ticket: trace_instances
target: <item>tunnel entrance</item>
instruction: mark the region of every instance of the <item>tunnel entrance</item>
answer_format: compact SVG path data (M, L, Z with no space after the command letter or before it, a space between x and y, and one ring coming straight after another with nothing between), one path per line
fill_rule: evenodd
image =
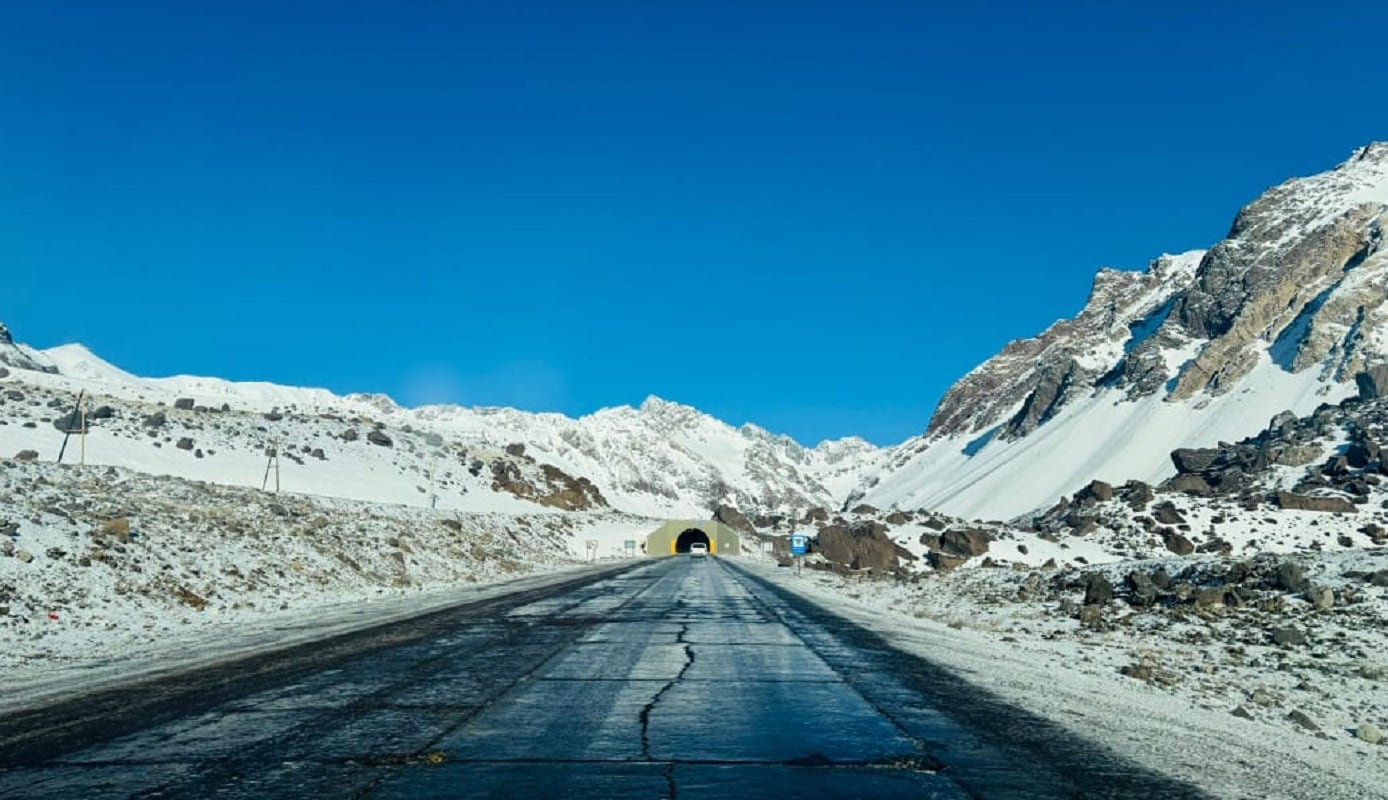
M709 537L703 530L692 528L681 532L675 542L675 552L682 554L689 553L691 545L701 543L709 547L710 552L714 551Z

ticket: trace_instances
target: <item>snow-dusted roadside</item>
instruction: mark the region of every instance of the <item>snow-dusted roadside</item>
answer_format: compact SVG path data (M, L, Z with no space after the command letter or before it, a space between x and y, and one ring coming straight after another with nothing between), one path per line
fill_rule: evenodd
M183 672L206 665L285 648L429 613L438 610L556 584L586 574L600 574L626 565L627 561L608 560L595 564L573 563L545 565L536 574L484 585L384 590L352 598L338 597L296 608L235 617L214 615L192 618L182 630L170 631L161 636L129 642L114 637L92 642L90 650L57 664L38 659L6 668L6 693L0 696L0 714L52 702L60 698L135 680Z
M589 541L597 541L601 557L621 552L621 541L650 526L648 520L615 513L475 514L222 486L107 467L89 468L0 460L0 669L6 677L0 710L153 670L175 670L263 648L277 647L564 577L576 569Z
M1232 680L1209 692L1199 678L1168 685L1144 682L1119 674L1119 668L1141 658L1143 651L1160 650L1163 663L1176 670L1217 674L1222 665L1208 663L1208 643L1182 643L1179 638L1111 631L1101 636L1067 636L1063 632L1073 621L1058 622L1033 605L989 602L986 584L998 570L980 570L922 584L864 583L827 573L807 571L802 575L762 564L747 563L759 575L880 634L894 646L954 670L979 686L1022 708L1044 716L1143 765L1186 780L1220 798L1282 798L1306 800L1388 797L1388 746L1365 744L1346 731L1329 729L1324 737L1282 721L1286 707L1248 719L1233 715L1227 695L1247 674L1223 664ZM1365 695L1349 698L1347 705L1381 714L1388 697L1380 682L1364 690L1337 679L1320 688L1323 694L1343 690ZM1382 646L1372 655L1381 663L1385 652Z

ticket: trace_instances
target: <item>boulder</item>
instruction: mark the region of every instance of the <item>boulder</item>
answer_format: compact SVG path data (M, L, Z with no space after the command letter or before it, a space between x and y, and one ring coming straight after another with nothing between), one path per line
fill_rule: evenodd
M1112 499L1115 495L1113 487L1108 483L1098 480L1094 480L1076 494L1076 500L1083 502L1105 502Z
M379 429L374 429L367 434L367 441L372 444L384 447L393 447L393 441L389 436Z
M1356 738L1368 744L1375 745L1380 744L1384 739L1384 733L1377 727L1371 723L1361 723L1356 729L1355 734Z
M1351 443L1346 450L1345 457L1350 467L1357 469L1363 469L1373 462L1379 459L1381 448L1374 440L1365 438Z
M1087 606L1108 604L1114 597L1114 588L1111 582L1101 574L1091 573L1083 578L1085 593L1083 605Z
M725 504L720 504L714 512L713 519L737 530L748 533L753 532L754 527L751 521L740 511L736 508Z
M193 410L195 405L195 400L191 398L177 398L174 403L174 408L181 410Z
M181 437L176 444L177 449L186 450L192 450L194 447L194 443L192 439L188 437Z
M167 415L162 411L157 411L145 417L142 424L146 427L151 427L155 428L164 426L167 422Z
M1195 546L1189 539L1181 534L1167 528L1163 533L1163 541L1165 548L1177 555L1184 556L1189 555L1195 551Z
M1208 471L1218 462L1220 455L1220 450L1208 448L1181 448L1171 452L1170 456L1179 473L1198 473Z
M978 556L988 552L991 536L986 530L978 529L968 529L964 530L947 530L940 537L940 548L947 553L958 556L967 557Z
M1178 474L1164 483L1163 488L1170 491L1204 497L1208 497L1215 494L1214 490L1204 476L1196 474Z
M1154 516L1157 522L1166 525L1174 525L1185 524L1186 520L1170 501L1166 501L1155 506L1154 511Z
M946 554L932 549L927 555L927 562L936 570L942 572L948 572L960 566L965 563L967 559Z
M1158 588L1149 576L1142 572L1134 571L1127 575L1126 582L1130 590L1130 604L1139 607L1151 606L1155 601L1158 595Z
M1309 583L1306 578L1304 569L1298 564L1289 561L1279 564L1273 575L1273 587L1289 592L1303 592L1309 590Z
M342 432L340 436L343 441L350 442L358 440L359 436L358 431L354 428L349 428Z
M37 451L30 449L24 449L19 451L14 457L14 460L23 462L26 461L36 461L39 455Z
M1286 718L1301 727L1310 731L1320 731L1319 726L1305 713L1299 709L1290 712Z
M1388 365L1380 364L1369 368L1363 372L1356 374L1355 379L1361 400L1370 400L1385 396L1388 392Z
M514 443L506 445L505 450L506 454L515 457L521 457L525 455L526 446L522 443Z
M816 551L828 559L853 569L870 569L876 571L890 571L898 566L897 547L886 534L886 527L874 522L847 527L840 525L831 525L820 529Z
M1278 491L1275 496L1278 506L1284 509L1303 510L1344 513L1356 513L1357 509L1353 503L1341 496L1308 496L1285 491Z

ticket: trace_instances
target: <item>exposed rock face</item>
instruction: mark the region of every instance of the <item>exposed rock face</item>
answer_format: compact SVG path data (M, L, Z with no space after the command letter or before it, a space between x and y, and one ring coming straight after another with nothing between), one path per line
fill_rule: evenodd
M1383 248L1383 224L1388 221L1388 142L1363 147L1335 170L1275 186L1239 212L1226 238L1205 251L1162 257L1141 273L1100 270L1084 308L1072 319L1059 321L1035 338L1017 340L958 381L942 398L924 436L901 445L890 457L890 470L862 498L880 507L931 507L956 515L1015 517L1081 488L1081 480L1136 477L1157 482L1170 477L1156 464L1140 474L1116 471L1123 459L1100 454L1088 475L1076 475L1070 462L1054 455L1057 441L1099 430L1108 443L1131 431L1133 439L1155 438L1172 448L1249 435L1225 397L1245 387L1268 393L1296 392L1288 401L1299 415L1309 412L1318 394L1332 401L1351 394L1356 373L1369 372L1358 388L1369 399L1388 389L1388 248ZM1035 435L1060 421L1065 427L1047 447L1009 448L1006 442ZM1217 492L1229 491L1207 467L1191 461L1177 466L1184 474L1199 475ZM1204 414L1214 417L1202 433L1167 424L1171 418ZM1179 404L1177 412L1136 416L1127 402ZM1023 474L1045 476L1025 493L1005 493ZM1186 491L1204 492L1200 481L1186 480ZM1087 413L1068 414L1081 401ZM1260 370L1256 383L1246 383L1254 369ZM1215 454L1189 452L1192 459Z
M832 525L820 529L816 551L831 560L855 569L871 569L875 571L889 571L898 567L898 548L887 535L885 526L874 522L850 526Z
M753 524L744 514L734 507L723 504L718 506L713 515L714 520L721 522L737 530L744 532L752 532L756 528Z
M549 464L535 465L530 461L503 459L492 462L491 469L493 478L492 489L546 506L572 511L603 507L609 505L597 486L584 477L576 478Z
M1153 261L1146 272L1137 273L1103 269L1096 276L1085 308L1072 320L1061 320L1035 338L1012 341L999 353L961 379L943 397L928 426L927 435L947 435L984 430L1005 422L998 434L1003 439L1024 436L1053 417L1071 399L1091 392L1096 381L1114 366L1091 357L1096 345L1113 351L1115 357L1122 354L1122 343L1133 336L1133 327L1152 317L1163 318L1172 298L1192 283L1200 252L1176 256L1164 256ZM1004 416L1020 403L1022 408L1005 421Z
M1205 252L1158 258L1144 274L1101 269L1084 309L1074 319L1058 322L1037 338L1015 341L953 386L939 404L926 432L944 435L982 431L1001 423L1000 438L1022 437L1054 416L1068 402L1107 384L1125 389L1131 398L1161 392L1170 400L1188 399L1199 393L1220 394L1235 387L1268 348L1288 372L1320 367L1326 380L1345 383L1375 355L1368 333L1388 324L1383 279L1388 272L1388 252L1382 248L1381 225L1388 210L1388 143L1373 143L1330 173L1292 180L1271 189L1239 212L1227 238ZM1198 352L1190 362L1171 364L1170 350L1194 344ZM1021 410L1004 420L1004 410L1021 403ZM1372 387L1384 389L1388 367ZM1116 360L1103 364L1102 355L1112 353Z

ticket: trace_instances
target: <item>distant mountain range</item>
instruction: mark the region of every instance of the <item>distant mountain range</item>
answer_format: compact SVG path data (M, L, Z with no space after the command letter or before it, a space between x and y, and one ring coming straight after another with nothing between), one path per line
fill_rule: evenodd
M48 459L75 394L84 389L110 412L93 423L87 449L90 460L223 483L260 485L270 449L291 455L280 475L295 491L482 511L538 503L568 510L606 506L651 517L705 515L726 504L752 514L821 507L924 508L962 517L1008 519L1048 506L1094 479L1158 481L1175 473L1170 451L1251 436L1284 409L1300 415L1354 394L1353 374L1385 360L1388 349L1388 252L1382 248L1382 224L1388 208L1388 143L1373 143L1329 172L1276 185L1238 213L1227 238L1202 251L1160 256L1143 273L1100 269L1083 310L1032 338L1014 341L948 390L922 435L887 449L850 437L809 448L750 424L735 428L693 408L651 397L639 407L608 408L577 419L501 408L400 407L383 395L336 396L328 391L197 377L137 378L76 344L39 351L16 343L0 324L0 454L31 448Z

